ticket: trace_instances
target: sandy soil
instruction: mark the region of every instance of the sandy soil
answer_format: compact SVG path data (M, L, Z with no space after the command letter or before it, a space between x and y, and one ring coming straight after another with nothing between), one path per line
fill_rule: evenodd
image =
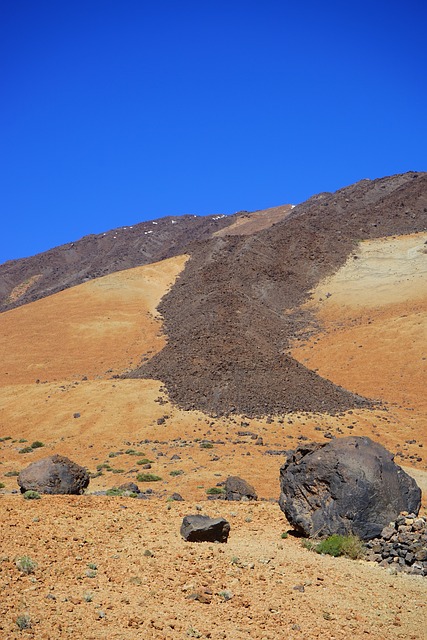
M309 639L388 638L420 639L425 637L422 622L426 613L427 582L419 577L392 575L386 570L364 562L320 556L302 548L300 539L280 537L288 527L277 505L269 503L212 503L200 505L204 514L225 516L232 523L228 545L187 543L180 538L179 530L183 515L197 511L195 503L142 502L130 498L78 497L46 497L23 505L23 497L2 498L2 507L8 519L0 524L2 540L0 587L2 594L0 630L5 639L22 637L15 623L19 615L28 615L32 622L31 635L36 638L132 639L137 638L169 639L193 637L219 639ZM16 559L28 555L38 565L33 574L23 575L16 566Z
M61 380L81 376L89 377L111 375L137 365L143 356L149 357L164 347L165 339L156 309L161 298L171 286L187 260L187 256L180 256L162 262L118 272L66 290L28 305L0 314L0 385L33 382L37 379L43 381Z
M312 300L305 306L314 314L322 329L309 340L294 343L292 355L321 375L355 392L384 401L403 425L412 423L421 442L426 446L427 424L427 348L427 257L426 248L427 234L422 233L393 239L388 238L360 243L358 252L351 256L344 267L332 277L322 282L312 293Z

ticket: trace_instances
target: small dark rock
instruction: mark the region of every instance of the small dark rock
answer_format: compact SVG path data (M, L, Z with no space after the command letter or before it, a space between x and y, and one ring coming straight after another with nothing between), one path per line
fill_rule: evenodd
M169 498L173 501L184 501L184 498L179 493L175 492Z
M239 501L243 499L250 500L257 500L257 495L255 489L245 480L236 476L231 476L226 479L225 486L226 500L235 501Z
M123 491L130 491L128 492L139 494L140 492L138 485L132 482L127 482L129 483L123 483L117 488Z
M217 518L213 519L208 516L198 515L189 515L184 517L181 525L180 532L186 541L193 542L217 542L226 543L229 535L230 525L224 518Z

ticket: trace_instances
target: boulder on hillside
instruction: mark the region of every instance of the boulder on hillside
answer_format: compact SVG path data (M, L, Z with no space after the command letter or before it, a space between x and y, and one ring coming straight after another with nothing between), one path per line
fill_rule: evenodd
M217 542L226 543L229 535L230 525L224 518L212 518L202 515L189 515L184 517L181 525L180 532L186 541L193 542Z
M421 490L413 479L394 463L394 456L382 446L366 437L347 437L335 439L327 444L310 443L288 452L286 461L280 470L281 493L279 503L289 522L296 530L306 536L317 537L335 534L355 534L365 541L379 536L384 526L396 519L399 513L403 511L418 514L421 502Z
M117 488L122 491L127 492L138 494L140 493L140 489L139 489L138 485L132 482L127 482L122 484Z
M45 494L82 494L88 485L90 479L87 470L61 455L53 455L33 463L19 473L18 481L22 494L29 490L33 490Z
M225 485L226 500L234 501L247 500L257 500L257 495L255 489L245 480L239 477L235 476L231 476L227 478Z

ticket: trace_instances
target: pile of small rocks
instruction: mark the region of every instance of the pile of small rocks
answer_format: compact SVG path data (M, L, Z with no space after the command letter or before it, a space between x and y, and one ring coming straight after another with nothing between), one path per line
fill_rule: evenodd
M415 575L427 576L427 522L426 518L402 512L395 521L382 529L381 536L366 543L367 551L366 559L378 562L381 566L392 567L397 571L401 571Z

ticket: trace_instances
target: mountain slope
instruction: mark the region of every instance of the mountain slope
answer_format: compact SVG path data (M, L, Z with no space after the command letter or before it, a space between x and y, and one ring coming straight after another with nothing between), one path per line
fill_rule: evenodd
M163 299L159 309L164 317L168 345L149 362L130 375L155 378L165 381L170 397L184 408L195 408L211 413L237 413L255 416L300 411L336 412L363 405L366 401L337 387L307 369L288 354L291 338L310 328L311 315L298 309L319 281L339 269L361 239L413 233L427 229L427 174L410 173L372 181L363 181L332 194L322 194L297 207L282 221L252 236L217 237L191 246L191 259L170 293Z
M235 234L251 232L270 226L287 215L292 208L289 204L272 209L255 213L239 212L231 216L215 215L201 217L190 215L163 218L113 230L96 235L90 235L81 239L28 258L6 262L0 266L0 312L26 304L95 278L119 271L160 261L167 258L184 254L191 243L209 238L230 226Z

